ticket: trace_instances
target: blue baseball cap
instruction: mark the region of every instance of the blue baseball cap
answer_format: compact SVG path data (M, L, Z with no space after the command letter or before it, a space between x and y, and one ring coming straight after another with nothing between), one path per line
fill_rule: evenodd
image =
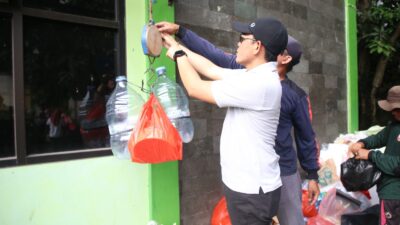
M286 48L288 53L292 58L292 62L291 62L293 66L299 63L302 53L302 49L300 44L296 39L289 35L288 37L288 41L287 46Z

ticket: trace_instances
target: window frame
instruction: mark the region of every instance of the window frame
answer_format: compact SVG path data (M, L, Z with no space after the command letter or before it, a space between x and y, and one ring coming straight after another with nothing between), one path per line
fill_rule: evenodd
M24 99L23 37L23 17L28 16L38 18L46 19L58 22L65 22L93 26L101 28L111 29L116 32L117 45L116 62L116 74L126 74L125 29L125 1L115 0L115 19L113 20L96 18L33 8L23 7L22 0L12 0L7 4L0 4L0 12L7 14L11 16L12 59L13 100L14 146L15 156L0 158L0 167L16 166L30 164L78 159L101 156L113 155L109 147L105 148L81 149L70 151L57 152L27 155L26 143L26 135Z

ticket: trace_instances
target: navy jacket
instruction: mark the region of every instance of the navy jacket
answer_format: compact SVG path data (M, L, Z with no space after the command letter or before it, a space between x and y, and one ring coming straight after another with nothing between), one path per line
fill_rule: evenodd
M294 174L297 170L297 156L301 166L307 173L307 179L318 179L317 171L319 170L318 155L319 154L315 138L315 134L311 125L311 110L307 94L291 80L286 79L281 81L282 87L281 109L279 123L277 130L276 144L275 147L277 153L280 157L279 163L281 171L281 176L286 176ZM240 64L236 63L236 56L231 54L227 54L209 42L188 29L181 26L177 34L184 45L193 51L207 58L218 66L225 68L230 68L234 69L243 68ZM291 132L294 128L294 135L297 152L295 151Z

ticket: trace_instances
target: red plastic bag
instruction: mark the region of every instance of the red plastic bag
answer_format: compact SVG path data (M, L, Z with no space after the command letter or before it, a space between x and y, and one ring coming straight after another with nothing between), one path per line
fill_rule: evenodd
M231 221L228 213L226 201L225 197L222 197L216 205L213 211L213 212L211 220L211 225L231 225Z
M326 194L320 203L319 208L318 215L329 221L330 221L334 224L340 224L342 214L345 214L362 211L360 210L361 202L357 199L353 198L344 192L336 188L331 188Z
M88 111L88 113L86 117L86 119L91 120L100 119L104 117L106 110L105 103L101 101L97 101Z
M371 196L369 191L367 190L362 190L364 191L359 191L366 196L369 200L371 200Z
M172 124L155 96L151 93L149 100L144 104L135 129L132 133L128 143L128 148L131 154L132 161L140 163L159 163L168 161L181 160L182 158L182 141L178 132Z
M306 217L313 217L317 215L318 213L317 209L316 209L315 205L310 205L308 199L308 191L306 190L302 190L302 207L303 215Z

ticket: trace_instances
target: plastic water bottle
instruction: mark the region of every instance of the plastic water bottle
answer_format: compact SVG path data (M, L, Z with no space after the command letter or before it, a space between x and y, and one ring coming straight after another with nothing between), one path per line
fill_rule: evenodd
M184 143L190 142L193 138L194 130L192 121L190 117L189 104L188 98L180 85L173 81L169 79L166 75L166 67L158 67L156 70L158 77L153 86L153 91L158 100L163 107L163 108L171 122L175 127L178 131Z
M106 118L110 135L110 143L112 151L115 156L120 159L130 159L130 154L127 145L129 139L133 128L135 128L141 108L144 103L143 99L138 93L133 90L128 88L127 84L127 80L125 76L117 76L116 79L116 86L109 99L106 106Z

